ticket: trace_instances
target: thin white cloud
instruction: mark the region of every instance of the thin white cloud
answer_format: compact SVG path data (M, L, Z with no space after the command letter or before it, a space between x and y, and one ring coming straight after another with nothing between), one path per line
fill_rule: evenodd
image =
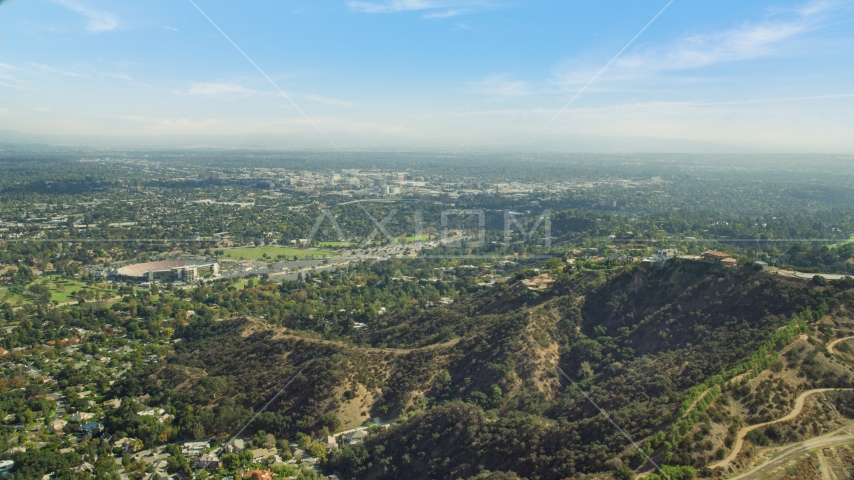
M164 26L163 29L169 30L171 31L178 32L179 30L179 29L172 27L168 26Z
M469 83L468 92L485 95L511 97L516 97L530 95L531 91L530 87L525 82L516 80L511 80L507 74L495 74L487 76L485 79L478 81Z
M812 15L839 8L850 2L831 0L812 0L798 7L797 11L802 15Z
M261 97L280 97L279 92L257 90L234 83L220 82L192 82L188 88L174 91L172 92L180 95L197 96L228 96ZM287 92L288 95L298 95L308 100L312 101L345 108L350 108L358 106L356 103L346 100L333 98L312 94L295 94L291 92Z
M231 83L223 83L193 82L188 89L176 92L184 95L201 96L224 95L264 96L274 96L269 92L264 92L243 87L243 86Z
M116 29L119 25L119 19L112 14L108 12L94 9L72 0L52 0L56 3L83 15L88 18L89 22L86 28L92 32L102 32Z
M125 74L115 73L106 73L105 76L113 78L131 81L135 80L133 78Z
M91 79L98 77L104 77L113 78L130 81L134 81L134 78L124 73L110 72L106 72L89 68L85 65L80 65L76 66L71 69L43 64L30 62L29 65L41 71L71 77L75 77Z
M9 73L5 73L9 70L19 70L19 68L4 64L0 64L0 68L8 69L4 71L0 71L0 86L11 88L23 88L26 82Z
M188 88L174 91L177 95L198 96L232 96L255 97L279 97L278 92L255 90L235 83L217 82L192 82ZM312 94L300 94L301 97L311 101L343 108L352 108L359 105L355 103L347 100L333 98ZM288 95L294 95L294 94L288 91Z
M351 108L356 106L356 104L350 101L330 98L320 96L311 94L306 94L302 96L309 100L340 107L347 108Z
M825 13L832 9L837 8L840 4L823 0L814 0L803 5L797 9L793 19L767 19L756 22L746 22L734 28L705 34L696 34L685 37L663 50L654 50L626 56L618 62L618 66L629 68L650 68L658 70L671 70L701 67L717 63L746 60L784 52L783 42L824 27Z
M425 14L422 18L427 19L439 19L455 17L464 13L464 11L459 9L450 9L447 10Z
M436 10L422 15L426 19L437 19L454 17L478 9L483 9L489 6L488 0L398 0L373 1L349 0L345 3L351 10L364 13L382 14L415 11Z
M77 77L83 76L76 72L58 67L49 66L44 64L30 63L30 65L36 68L45 72L59 74L64 76Z
M687 35L667 45L658 47L648 47L636 52L627 54L616 61L606 76L612 80L632 80L645 75L651 75L662 72L695 69L727 62L734 62L790 54L794 51L792 42L830 24L831 17L829 13L842 7L851 1L843 3L825 0L813 0L788 11L775 11L761 20L746 22L725 30ZM579 69L576 62L566 62L555 70L553 77L554 83L570 90L586 83L594 73L595 69Z
M775 53L774 46L783 41L812 30L815 26L813 22L805 19L792 22L782 22L774 24L749 24L722 32L700 35L693 35L683 39L666 52L628 56L618 62L618 67L635 68L651 67L656 70L674 70L701 67L717 63L746 60L769 55Z
M421 10L439 8L434 2L423 0L391 0L383 2L348 1L347 6L352 10L367 13L392 13L406 11Z

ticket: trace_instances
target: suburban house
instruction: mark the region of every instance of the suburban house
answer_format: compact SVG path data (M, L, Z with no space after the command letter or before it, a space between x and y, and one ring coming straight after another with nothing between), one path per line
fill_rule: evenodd
M357 444L363 442L368 435L364 430L358 430L347 436L346 440L350 445Z
M167 421L172 419L173 417L172 415L165 413L165 409L159 408L161 409L152 409L141 411L136 414L139 416L151 416L157 419L158 423L164 423Z
M79 427L79 431L80 431L90 436L94 436L102 432L104 428L103 424L96 422L87 422Z
M678 249L664 249L655 251L651 257L644 258L643 262L647 263L651 263L659 265L663 265L669 260L676 257L680 253Z
M126 437L115 441L113 444L114 447L121 448L123 453L134 453L142 449L143 445L142 441L134 438L130 438Z
M187 442L182 445L182 454L189 457L197 457L201 455L204 451L210 448L209 442Z
M49 427L52 433L62 432L64 428L67 424L68 423L66 420L58 419L50 423Z
M522 284L532 291L545 290L548 286L550 284L555 282L555 278L554 280L549 273L544 273L526 281L522 281Z
M610 253L606 258L606 263L613 265L622 265L632 263L636 261L636 257L630 256L620 253Z
M244 440L240 439L236 439L229 443L225 447L225 453L237 453L241 452L245 450L245 444Z
M192 468L197 469L215 470L219 468L220 464L220 458L213 454L207 453L202 455L192 463Z
M243 478L250 479L257 476L258 480L272 480L275 474L273 472L265 470L248 470L243 476Z
M252 450L252 457L254 462L259 462L276 455L277 451L274 449L266 449L262 448L260 449L256 449Z
M93 418L94 418L94 413L80 412L71 415L70 420L73 423L78 423L85 422Z
M723 260L730 259L734 262L735 260L732 255L727 253L713 250L707 250L701 254L702 260L711 263L723 263Z
M321 443L326 447L327 451L330 451L338 448L337 439L333 436L328 436L323 439Z

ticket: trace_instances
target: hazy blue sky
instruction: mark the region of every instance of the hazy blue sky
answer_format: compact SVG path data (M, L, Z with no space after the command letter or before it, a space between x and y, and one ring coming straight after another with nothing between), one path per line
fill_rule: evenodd
M715 1L677 0L541 135L537 135L570 99L668 3L664 1L584 0L309 0L194 0L337 145L345 147L495 145L523 148L534 145L558 145L584 137L648 137L709 142L768 151L854 151L854 1ZM100 0L7 0L0 3L0 128L32 133L121 135L274 134L293 147L331 145L187 0L112 1Z

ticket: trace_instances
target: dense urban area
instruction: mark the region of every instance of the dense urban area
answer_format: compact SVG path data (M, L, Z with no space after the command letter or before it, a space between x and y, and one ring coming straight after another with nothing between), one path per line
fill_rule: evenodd
M854 467L854 270L854 168L839 156L657 155L282 152L227 149L160 150L19 146L0 147L0 472L11 479L430 479L569 479L809 478L817 470L845 479Z

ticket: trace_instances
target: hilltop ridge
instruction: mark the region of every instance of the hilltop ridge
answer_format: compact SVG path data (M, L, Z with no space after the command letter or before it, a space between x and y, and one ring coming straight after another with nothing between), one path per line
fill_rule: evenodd
M763 344L800 312L819 312L806 328L814 329L816 320L838 319L841 329L850 329L846 313L850 284L819 286L799 280L775 277L749 267L730 269L698 262L676 261L661 269L633 267L612 274L584 273L559 279L547 292L534 292L512 283L447 307L390 316L361 345L324 340L248 317L210 323L176 346L166 363L116 385L117 392L132 389L150 394L154 403L174 405L179 412L175 422L185 430L225 436L300 368L312 362L293 384L252 426L279 435L344 430L372 418L397 419L401 425L369 438L367 443L329 453L330 467L358 478L396 478L405 472L408 478L467 478L485 471L512 472L527 478L567 478L578 474L650 468L595 408L555 372L558 364L638 442L663 464L705 467L725 447L728 421L747 422L770 415L757 406L738 407L746 389L763 388L768 374L756 371L748 384L725 391L719 402L705 405L696 425L677 435L682 441L665 449L654 440L681 416L683 400L690 402L692 388L751 358ZM850 386L852 376L846 365L824 362L817 367L838 373L788 385L793 391L815 385L831 388ZM814 342L795 339L797 355L807 355ZM195 415L181 415L191 405Z

